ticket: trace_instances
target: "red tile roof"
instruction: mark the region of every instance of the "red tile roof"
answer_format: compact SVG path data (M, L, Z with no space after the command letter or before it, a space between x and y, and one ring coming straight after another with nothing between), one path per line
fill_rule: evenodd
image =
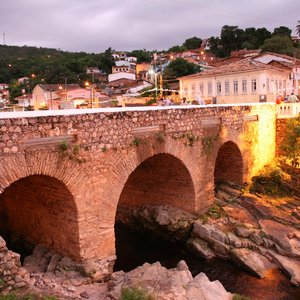
M270 69L277 70L281 70L283 69L278 66L277 67L256 61L255 61L249 58L247 58L235 62L217 67L211 70L204 71L199 73L182 77L178 78L180 79L191 78L195 78L209 76L221 75L228 74L245 72L261 70L266 70Z

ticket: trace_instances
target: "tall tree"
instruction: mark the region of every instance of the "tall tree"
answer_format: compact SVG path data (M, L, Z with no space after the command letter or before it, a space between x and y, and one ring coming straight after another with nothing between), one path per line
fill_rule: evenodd
M201 46L202 40L202 39L195 36L194 37L186 39L184 43L183 42L183 46L187 48L188 49L197 49Z
M238 26L232 26L224 25L221 31L221 39L220 43L223 48L225 55L228 56L230 55L231 51L238 50L242 48L242 45L245 40L244 30L238 28Z

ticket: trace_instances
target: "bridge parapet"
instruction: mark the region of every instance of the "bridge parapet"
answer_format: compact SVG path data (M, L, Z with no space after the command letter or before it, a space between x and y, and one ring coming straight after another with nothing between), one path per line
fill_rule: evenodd
M92 149L96 150L128 147L137 135L152 135L161 130L177 139L182 133L191 132L201 133L204 129L213 125L226 126L237 128L241 127L245 122L257 119L259 115L268 111L272 113L275 108L271 105L256 105L224 106L218 105L204 107L196 106L152 108L116 109L109 109L82 110L10 113L0 114L0 153L17 153L30 150L56 146L63 141L75 142L86 150Z

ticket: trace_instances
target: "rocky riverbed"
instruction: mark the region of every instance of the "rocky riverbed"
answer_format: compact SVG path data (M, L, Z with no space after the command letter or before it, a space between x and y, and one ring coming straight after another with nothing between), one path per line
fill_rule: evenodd
M242 193L240 190L227 185L220 185L216 193L215 204L205 215L197 216L170 206L145 206L132 209L122 208L118 211L118 221L134 228L148 231L160 237L185 244L188 249L196 255L209 261L214 258L229 260L248 270L259 278L263 278L277 269L282 271L290 280L291 284L298 286L300 282L300 201L299 197L284 198L276 201L268 197ZM228 293L218 281L214 282L209 281L205 274L201 273L193 277L184 261L179 262L177 267L172 269L166 269L158 263L146 264L126 273L122 271L113 273L110 277L100 282L91 274L84 273L81 266L67 257L63 257L47 249L41 245L36 246L31 256L26 257L21 267L19 255L7 250L4 240L0 238L0 272L1 278L0 285L1 293L7 293L13 289L21 289L29 293L54 295L59 299L120 299L121 291L132 288L149 294L158 299L232 299L232 294Z

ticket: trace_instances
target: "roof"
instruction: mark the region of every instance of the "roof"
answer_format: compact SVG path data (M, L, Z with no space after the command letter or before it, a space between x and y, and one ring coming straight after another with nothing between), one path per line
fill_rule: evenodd
M282 71L282 68L273 66L271 65L262 63L249 58L247 58L235 62L217 67L211 70L204 71L200 73L195 74L182 77L178 78L180 79L184 79L189 78L189 79L208 76L222 75L227 74L246 72L252 71L267 70L271 69L274 70Z
M65 90L71 90L78 89L82 88L78 85L80 84L39 84L40 87L46 91L52 92L60 90L60 86L61 87Z

